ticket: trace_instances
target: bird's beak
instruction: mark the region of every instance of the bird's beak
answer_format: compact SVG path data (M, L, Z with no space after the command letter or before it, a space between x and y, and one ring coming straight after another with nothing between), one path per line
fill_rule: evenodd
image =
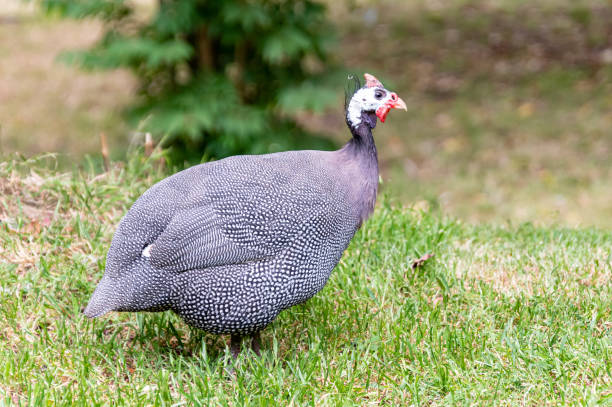
M407 107L405 103L402 99L398 97L394 104L390 107L397 109L402 109L406 111L407 111Z
M387 115L390 109L403 109L407 112L407 107L405 103L402 99L398 97L396 93L392 92L387 102L376 110L376 114L379 119L384 123Z

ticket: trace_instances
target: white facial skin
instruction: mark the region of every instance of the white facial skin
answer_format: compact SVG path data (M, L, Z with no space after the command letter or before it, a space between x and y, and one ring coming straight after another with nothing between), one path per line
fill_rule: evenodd
M392 93L381 87L366 87L358 90L353 96L349 104L347 111L347 116L352 127L357 127L361 122L361 111L375 111L390 100L391 94Z

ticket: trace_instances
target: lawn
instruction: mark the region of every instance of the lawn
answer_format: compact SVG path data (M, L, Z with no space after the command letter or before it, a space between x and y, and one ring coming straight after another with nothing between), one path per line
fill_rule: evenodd
M539 227L529 223L496 225L472 225L427 211L394 204L383 196L374 215L357 234L324 290L305 304L286 311L264 332L262 358L245 351L235 365L235 378L228 375L227 339L192 330L172 313L110 314L92 322L80 314L104 269L105 256L116 224L134 199L165 173L140 155L133 155L126 164L115 164L110 172L101 174L85 169L67 174L51 170L54 157L25 160L7 160L0 164L0 303L0 405L308 405L327 406L366 405L481 405L485 406L602 405L612 403L612 283L612 232L591 228ZM436 256L414 270L411 262L429 252Z

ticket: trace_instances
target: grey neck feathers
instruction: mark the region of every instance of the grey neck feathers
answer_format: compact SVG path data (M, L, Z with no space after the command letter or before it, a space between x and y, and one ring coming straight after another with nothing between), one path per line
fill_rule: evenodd
M359 206L360 221L363 222L372 213L375 204L378 185L379 170L378 165L377 151L372 133L372 129L376 126L376 116L374 112L362 112L360 123L354 126L347 121L353 137L341 150L346 160L355 164L354 168L357 173L353 175L356 186L357 202Z
M377 150L374 141L372 130L376 125L377 119L374 112L361 112L361 120L359 124L354 126L349 122L347 122L353 136L353 138L347 143L343 149L350 155L354 155L356 159L359 158L361 162L372 169L375 169L376 177L378 177L378 169Z

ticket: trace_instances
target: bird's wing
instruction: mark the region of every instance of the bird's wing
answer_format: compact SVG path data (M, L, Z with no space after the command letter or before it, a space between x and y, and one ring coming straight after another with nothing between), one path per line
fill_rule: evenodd
M213 206L201 206L181 211L176 214L165 229L152 244L150 250L150 261L152 265L158 268L179 272L199 268L238 263L254 259L267 257L265 253L257 249L239 245L228 237L223 230L222 219L216 213Z
M199 268L239 263L271 257L283 250L292 240L305 222L324 213L331 214L329 201L331 196L332 182L314 166L285 159L275 159L270 163L265 156L243 158L249 163L239 166L222 163L208 173L198 175L198 169L186 176L195 176L201 182L190 182L186 179L175 179L175 183L185 182L191 186L184 201L186 205L175 212L171 219L152 244L150 251L150 261L155 267L177 272ZM295 166L306 172L295 172Z

